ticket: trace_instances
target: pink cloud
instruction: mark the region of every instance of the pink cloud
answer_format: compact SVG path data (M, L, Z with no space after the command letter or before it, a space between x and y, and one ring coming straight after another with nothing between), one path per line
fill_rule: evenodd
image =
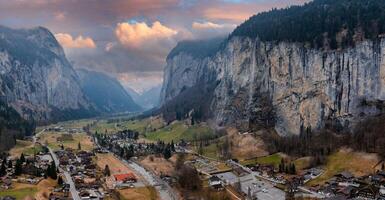
M177 34L177 31L163 25L158 21L156 21L150 26L143 22L141 23L129 24L131 23L118 23L118 24L115 30L115 34L120 43L126 46L134 47L138 47L145 43L151 42L155 40L158 40L171 38Z
M94 42L92 38L88 37L79 36L75 38L73 38L70 34L64 33L57 33L59 34L55 34L55 36L58 41L63 47L68 48L96 48L96 44Z

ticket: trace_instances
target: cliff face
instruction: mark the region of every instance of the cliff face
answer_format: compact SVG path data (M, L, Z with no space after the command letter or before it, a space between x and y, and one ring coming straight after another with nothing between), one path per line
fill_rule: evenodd
M199 80L207 79L206 69L215 72L216 79L219 83L214 91L214 97L211 103L211 110L213 117L219 125L233 125L245 130L263 126L273 126L280 135L297 134L306 128L317 129L324 127L327 122L332 122L334 126L342 128L351 126L357 120L366 116L372 116L384 112L385 104L385 41L381 39L374 41L367 40L344 50L324 51L306 48L301 43L281 43L266 42L246 37L232 37L223 48L213 56L204 58L197 58L183 52L168 58L161 98L162 104L178 96L180 92L194 86Z
M54 37L46 28L23 29L17 30L0 26L0 93L7 101L13 107L26 119L33 119L41 122L49 120L61 120L70 118L86 116L91 113L93 109L82 92L76 73L66 58L63 50Z

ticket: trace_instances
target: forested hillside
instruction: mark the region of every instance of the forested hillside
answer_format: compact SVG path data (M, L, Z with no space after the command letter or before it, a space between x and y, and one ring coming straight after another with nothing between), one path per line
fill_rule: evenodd
M29 122L21 118L19 114L11 107L7 105L2 101L0 101L0 152L7 150L16 144L16 140L17 138L21 138L26 135L30 135L33 133L35 126L33 122Z
M271 11L258 14L252 17L233 31L230 37L239 36L257 37L264 41L276 41L299 42L306 43L312 47L317 48L334 49L347 47L365 39L376 39L378 35L385 32L385 1L379 0L316 0L301 6L294 6L284 9L275 9Z

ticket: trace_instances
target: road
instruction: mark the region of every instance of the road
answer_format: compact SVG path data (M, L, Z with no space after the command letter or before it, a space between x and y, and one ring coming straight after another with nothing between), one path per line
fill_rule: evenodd
M70 191L71 195L74 200L81 200L81 199L78 194L78 191L77 191L74 183L70 174L65 170L60 167L59 166L60 163L56 155L52 150L51 148L47 147L48 148L51 155L54 161L56 166L58 166L59 171L63 173L64 174L66 183L70 185Z
M170 186L158 177L152 173L148 171L136 162L129 162L125 161L127 165L138 173L142 175L151 186L154 186L159 193L161 199L164 200L177 200L176 193Z
M148 171L143 167L139 164L133 161L128 161L116 155L112 152L108 151L111 153L120 160L121 160L134 171L138 174L139 174L144 178L148 185L153 186L158 192L160 196L160 199L165 200L176 200L179 198L175 195L177 194L170 186L157 176L154 174ZM94 140L95 144L99 147L101 147L98 142L96 137Z
M50 147L46 146L48 149L52 157L55 164L58 168L60 172L64 174L65 178L65 182L70 185L70 191L72 198L72 199L77 200L81 200L80 196L78 195L78 191L77 191L74 183L70 174L65 170L60 167L59 168L60 163L59 160L56 155ZM37 139L37 136L41 134L46 130L44 128L43 130L36 134L35 135L33 138L33 142L35 145Z

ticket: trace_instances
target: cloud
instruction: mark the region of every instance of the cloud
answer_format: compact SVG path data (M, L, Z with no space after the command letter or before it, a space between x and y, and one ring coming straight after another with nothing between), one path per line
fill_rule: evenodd
M55 36L58 41L63 47L68 48L96 48L96 45L92 38L88 37L79 36L75 38L73 38L70 34L64 33L57 33L59 34L55 34Z
M120 43L126 46L135 47L140 47L144 43L154 42L155 41L165 39L170 39L178 33L177 31L163 25L159 21L155 21L152 26L148 26L145 22L137 23L118 23L118 24L115 30L115 34Z
M61 21L65 20L66 16L66 13L58 11L59 12L55 12L54 14L54 18L59 21Z
M202 30L203 29L234 29L236 26L236 24L218 24L210 22L202 22L204 23L197 22L193 22L192 27L194 29Z
M269 10L274 7L285 7L289 5L301 4L310 0L160 0L115 0L111 1L99 0L86 1L82 0L16 0L12 1L0 0L0 24L17 28L28 28L38 26L44 26L56 34L58 40L66 49L66 56L77 67L86 67L92 70L103 71L109 73L124 73L133 74L138 77L143 77L147 74L156 73L158 78L150 79L139 79L135 84L146 84L152 81L157 82L161 76L165 63L166 56L178 41L186 39L201 39L226 35L234 29L234 24L238 25L251 16L259 12ZM141 23L127 22L134 19Z

